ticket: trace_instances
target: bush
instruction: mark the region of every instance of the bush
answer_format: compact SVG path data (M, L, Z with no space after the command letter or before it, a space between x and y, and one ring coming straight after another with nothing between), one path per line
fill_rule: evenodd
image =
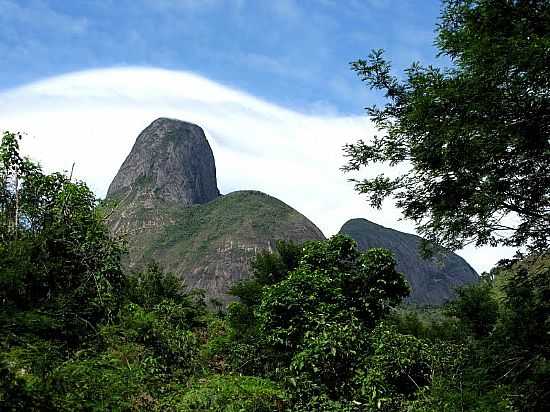
M381 323L370 336L371 355L367 357L363 366L357 373L356 381L359 399L370 408L382 411L393 411L400 410L405 401L415 398L418 391L431 383L433 355L429 344L412 336L400 334L393 328Z
M311 407L319 402L352 402L353 377L368 349L368 333L409 291L403 276L395 271L395 261L389 252L379 249L372 249L364 253L358 252L354 241L339 234L326 241L309 242L304 245L303 254L297 268L281 281L264 289L256 314L260 333L268 349L280 354L282 365L288 369L288 380L296 407Z
M233 375L212 376L197 380L190 388L168 400L162 406L162 410L179 411L207 411L205 410L232 412L265 412L282 411L284 407L286 398L285 394L277 385L270 381L254 377Z

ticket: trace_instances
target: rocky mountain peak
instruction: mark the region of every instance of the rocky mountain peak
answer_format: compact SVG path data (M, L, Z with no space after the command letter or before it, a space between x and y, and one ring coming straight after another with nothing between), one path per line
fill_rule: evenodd
M454 253L435 259L426 260L421 257L419 251L420 243L422 239L416 235L405 233L379 225L365 219L351 219L342 226L340 233L348 235L356 241L360 249L365 250L370 248L379 247L388 249L394 253L397 263L396 267L398 271L404 274L410 284L412 290L409 301L416 304L425 305L439 305L453 298L455 288L478 281L479 277L473 268L462 258Z
M150 199L155 198L177 203L185 206L210 202L220 195L217 187L215 161L211 148L201 127L194 124L174 119L160 118L154 121L139 134L131 151L117 173L108 190L107 197L126 198L130 197Z

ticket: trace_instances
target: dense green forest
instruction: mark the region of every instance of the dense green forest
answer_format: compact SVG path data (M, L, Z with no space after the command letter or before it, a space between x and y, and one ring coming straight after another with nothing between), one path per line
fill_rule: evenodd
M382 133L373 140L346 146L349 163L343 168L351 172L377 162L395 165L407 161L409 172L393 180L383 175L356 182L356 188L380 208L385 197L393 196L406 217L415 221L426 240L426 255L470 244L515 246L524 251L514 259L502 261L475 284L458 290L456 299L441 307L412 307L402 303L410 291L403 275L397 272L391 251L374 248L361 253L352 239L339 235L326 240L297 244L279 241L274 252L260 252L251 263L254 276L233 285L230 293L236 299L225 308L215 305L200 291L189 291L180 279L153 262L140 272L127 272L122 264L125 242L112 237L105 223L114 206L98 200L85 184L63 173L45 174L40 167L19 153L20 134L4 132L0 149L0 411L385 411L436 412L547 411L550 405L550 258L549 251L550 123L550 3L539 0L445 0L436 43L442 54L449 58L453 68L441 69L413 64L403 80L390 74L391 66L379 50L351 65L363 81L386 94L387 106L369 108L369 114Z
M543 411L550 402L550 258L543 255L502 263L477 284L459 291L457 300L442 308L410 308L399 304L409 291L403 276L395 271L392 253L378 248L359 253L353 240L343 236L298 245L279 241L276 251L259 253L252 264L254 276L233 286L231 294L239 298L224 311L210 309L200 291L186 291L182 282L153 263L140 273L124 273L121 262L125 245L110 237L104 221L110 209L96 200L86 185L60 173L45 175L37 165L19 156L17 134L4 133L1 146L0 311L0 409L8 411L35 410L88 410L353 411L369 410L392 411Z

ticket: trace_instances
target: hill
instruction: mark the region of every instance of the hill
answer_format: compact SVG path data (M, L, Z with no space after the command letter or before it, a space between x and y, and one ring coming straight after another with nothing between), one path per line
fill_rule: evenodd
M411 286L412 290L409 301L416 304L424 305L428 304L433 305L443 303L454 296L453 288L478 281L478 276L474 269L461 257L453 253L447 255L443 258L427 260L423 259L419 254L420 237L384 227L364 219L351 219L342 226L340 233L349 235L357 242L360 249L364 250L374 247L380 247L389 249L394 253L397 261L397 269L404 274Z
M130 269L138 270L151 260L155 260L165 268L184 279L188 287L205 289L209 296L227 300L225 293L232 283L249 275L249 260L260 250L272 250L277 240L282 239L300 242L313 239L324 239L322 232L304 216L278 199L257 191L240 191L220 196L216 184L215 165L211 149L200 127L173 119L157 119L139 135L134 146L111 185L108 194L108 199L119 203L109 219L111 231L127 238L129 253L126 263Z

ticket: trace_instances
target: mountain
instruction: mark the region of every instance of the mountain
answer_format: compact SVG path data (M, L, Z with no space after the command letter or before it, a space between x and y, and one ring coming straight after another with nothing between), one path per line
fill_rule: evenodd
M217 188L215 163L212 151L200 126L177 120L161 118L156 120L139 135L131 151L109 187L107 199L117 202L117 206L108 221L113 232L127 237L129 253L126 263L130 269L137 270L153 259L159 262L164 268L181 276L189 287L206 289L208 296L227 301L226 291L233 282L250 275L248 261L260 250L273 249L276 240L282 239L300 242L313 239L324 239L322 232L304 216L278 199L257 191L240 191L221 196Z
M108 190L107 197L132 197L139 196L145 198L157 197L164 200L178 203L184 206L206 203L215 199L220 195L217 187L215 163L213 153L202 129L197 125L173 119L159 118L153 122L140 133L130 153L118 171Z
M224 301L228 300L226 293L232 283L250 275L249 261L260 250L272 250L277 239L299 241L324 239L322 232L304 216L278 199L257 191L239 191L221 196L217 187L215 160L211 148L202 129L197 125L173 119L161 118L154 121L139 134L133 147L109 187L107 198L118 204L109 219L111 231L127 238L129 253L125 263L132 270L138 270L152 260L159 262L164 268L181 276L189 287L205 289L208 295ZM340 233L347 234L356 240L360 248L386 247L395 253L399 270L405 274L412 287L411 302L419 304L439 304L453 297L453 287L478 280L476 272L459 256L450 253L442 262L424 260L418 255L419 237L385 228L363 219L351 219L341 228Z
M364 219L351 219L342 226L340 233L350 236L358 243L359 248L363 250L374 247L380 247L389 249L394 253L397 261L397 269L405 275L409 282L412 290L409 300L412 303L423 305L435 305L443 303L453 297L453 291L455 287L478 281L478 275L472 267L461 257L452 252L441 259L424 260L419 254L420 237L384 227Z

